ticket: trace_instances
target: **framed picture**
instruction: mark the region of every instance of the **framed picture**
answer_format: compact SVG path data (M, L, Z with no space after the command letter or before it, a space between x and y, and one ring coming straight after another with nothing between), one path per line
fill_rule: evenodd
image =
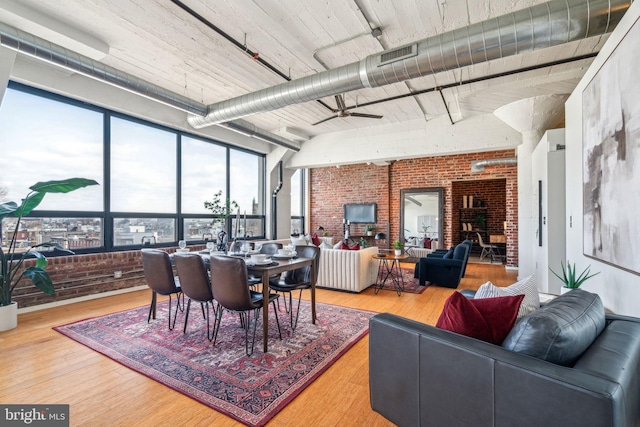
M640 64L640 23L636 24L623 39L586 87L583 93L583 249L584 255L640 275L640 216L638 212L640 201L640 87L638 79Z

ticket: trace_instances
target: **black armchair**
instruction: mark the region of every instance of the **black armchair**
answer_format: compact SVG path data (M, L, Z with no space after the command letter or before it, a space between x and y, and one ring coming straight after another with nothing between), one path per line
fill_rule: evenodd
M439 257L425 257L420 259L416 266L415 275L419 280L420 285L424 286L427 281L435 285L453 288L457 288L461 279L464 275L470 251L470 245L464 242L457 245L454 249L451 258Z

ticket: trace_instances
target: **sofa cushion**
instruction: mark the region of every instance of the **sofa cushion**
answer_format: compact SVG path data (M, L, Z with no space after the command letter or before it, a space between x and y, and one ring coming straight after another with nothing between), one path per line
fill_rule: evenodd
M534 276L529 276L507 287L498 287L490 282L481 285L475 295L474 299L489 298L503 296L508 296L522 294L524 298L520 307L518 315L518 319L520 319L536 310L540 306L539 297L537 286Z
M436 327L496 344L500 344L508 334L515 322L519 306L524 296L520 295L476 300L469 300L458 292L454 292L447 300L437 323Z
M502 344L504 348L564 366L572 366L582 353L586 350L602 331L605 325L605 314L603 305L598 295L590 293L580 289L576 289L554 299L531 314L519 320L515 326L507 336Z
M459 244L454 248L452 256L452 259L459 260L463 260L465 257L467 253L467 247L463 244Z
M452 259L454 251L453 247L452 249L451 247L443 256L442 258L445 259Z

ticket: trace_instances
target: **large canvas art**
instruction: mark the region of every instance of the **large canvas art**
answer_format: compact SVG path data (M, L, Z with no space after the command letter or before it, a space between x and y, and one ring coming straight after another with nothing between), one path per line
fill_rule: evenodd
M635 273L640 273L640 71L640 22L636 24L620 43L583 92L583 211L584 255L591 257Z

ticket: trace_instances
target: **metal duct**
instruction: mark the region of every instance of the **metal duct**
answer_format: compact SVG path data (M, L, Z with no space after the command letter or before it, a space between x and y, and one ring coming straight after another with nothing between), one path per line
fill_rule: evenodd
M205 105L119 70L25 32L0 22L0 45L18 52L103 82L189 113L203 115L208 111ZM300 151L300 144L261 129L250 123L243 120L238 120L219 124L244 135L252 137L296 151Z
M485 170L485 167L489 166L506 165L510 165L517 164L517 160L516 156L511 158L489 159L485 160L473 161L471 163L471 172L481 172Z
M554 0L482 22L434 36L415 43L368 56L363 60L214 104L209 105L207 116L188 116L189 123L196 129L254 114L275 110L287 106L364 88L382 86L458 68L603 34L612 31L631 4L631 0Z
M272 228L271 232L273 240L277 239L277 196L281 189L283 185L283 164L281 160L278 164L278 183L272 194L272 203L271 208L272 214L271 213Z
M287 148L294 151L300 151L301 147L299 143L287 139L266 131L257 127L253 124L244 120L239 119L231 121L218 124L219 125L244 135L258 139Z

